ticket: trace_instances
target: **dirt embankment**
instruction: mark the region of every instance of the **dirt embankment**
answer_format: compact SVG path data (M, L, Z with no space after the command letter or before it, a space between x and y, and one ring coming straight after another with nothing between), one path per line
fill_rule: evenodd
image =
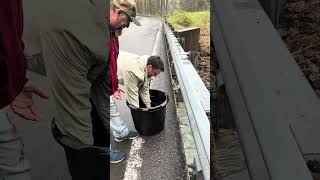
M320 97L320 0L287 0L283 6L281 10L280 17L280 22L278 31L297 63L300 67L304 74L319 97Z
M209 32L205 30L201 30L200 34L200 38L199 42L200 44L200 49L199 54L200 52L200 58L198 68L198 73L208 89L209 91L210 89L210 45L210 32Z

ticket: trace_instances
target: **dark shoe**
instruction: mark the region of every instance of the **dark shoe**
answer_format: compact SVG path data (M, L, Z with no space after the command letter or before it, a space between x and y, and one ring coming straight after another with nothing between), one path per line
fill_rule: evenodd
M118 163L124 160L125 158L125 154L123 152L116 150L110 150L110 163Z
M139 137L139 133L135 131L129 131L128 135L124 137L121 137L117 138L116 136L115 140L116 142L120 142L130 139L134 139L138 137Z

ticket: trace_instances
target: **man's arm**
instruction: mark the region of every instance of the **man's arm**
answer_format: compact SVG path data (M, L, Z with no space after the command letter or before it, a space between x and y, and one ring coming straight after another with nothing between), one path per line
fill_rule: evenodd
M94 104L99 117L102 121L103 124L106 129L110 129L110 124L108 123L110 119L110 104L109 106L110 100L110 91L111 93L110 85L109 70L107 67L102 71L105 72L101 74L96 80L92 82L91 93L91 97L93 105Z
M151 103L149 89L150 91L150 80L145 80L142 87L140 89L139 93L141 98L143 102L146 106L147 108L151 108Z
M105 6L98 3L96 7L103 8L95 12L101 14L97 20L97 24L101 31L97 30L98 32L89 36L90 38L83 42L89 50L92 55L92 59L88 60L88 64L91 64L90 71L87 77L90 82L91 82L90 97L99 117L103 124L106 129L110 128L109 120L110 122L110 99L111 91L110 86L111 88L109 65L109 43L110 39L109 34L110 34L108 25L109 19L101 18L105 16L105 12L103 11ZM104 3L104 1L100 1Z
M127 99L128 103L136 107L139 107L139 90L138 83L139 81L137 77L131 72L129 71L124 73L126 74L123 76L123 80L125 85L125 89L127 94Z

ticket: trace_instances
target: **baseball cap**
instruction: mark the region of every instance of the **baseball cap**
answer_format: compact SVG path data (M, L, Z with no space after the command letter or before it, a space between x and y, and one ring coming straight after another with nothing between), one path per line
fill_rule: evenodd
M113 4L120 9L126 13L137 26L141 26L141 24L136 18L136 3L132 0L113 0Z

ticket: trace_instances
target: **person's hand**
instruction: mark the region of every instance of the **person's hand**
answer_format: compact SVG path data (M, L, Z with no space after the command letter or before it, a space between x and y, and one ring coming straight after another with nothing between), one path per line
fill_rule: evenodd
M116 99L121 100L123 99L122 93L124 93L124 91L122 89L118 88L118 89L113 95Z
M15 113L21 117L28 120L36 121L40 120L40 116L38 112L34 106L33 97L32 99L33 93L45 99L48 99L48 95L47 95L37 87L29 80L24 86L22 90L18 95L13 101L10 105L14 113Z
M146 108L151 109L151 103L147 103L146 105L145 103Z

